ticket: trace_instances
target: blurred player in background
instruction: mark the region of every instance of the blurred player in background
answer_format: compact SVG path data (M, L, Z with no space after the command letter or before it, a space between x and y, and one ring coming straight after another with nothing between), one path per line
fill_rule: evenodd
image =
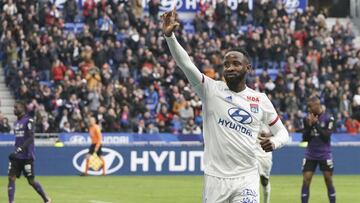
M304 120L303 141L308 142L308 145L305 154L302 171L303 171L303 182L301 194L301 203L307 203L310 195L309 189L312 178L318 164L323 174L327 188L329 201L331 203L335 203L336 199L335 190L332 179L333 171L334 167L332 158L330 138L333 130L334 124L334 118L324 111L323 107L321 105L319 97L311 97L308 101L308 108L309 114Z
M89 152L86 157L85 173L83 174L86 176L88 175L88 171L90 162L90 158L95 152L100 159L102 163L102 165L103 175L107 175L106 174L105 162L102 156L102 143L101 145L102 140L102 136L100 126L99 127L96 123L96 119L93 117L92 116L89 120L89 132L91 139L92 143L89 149Z
M15 151L9 155L8 188L8 195L9 203L13 203L15 194L15 180L20 177L21 173L27 178L28 182L35 190L41 197L45 203L51 203L51 199L47 197L39 182L35 181L34 166L35 155L34 136L34 128L33 119L27 114L26 109L26 104L20 101L17 101L14 106L14 113L17 117L17 120L14 125L15 143Z
M249 88L245 85L246 75L251 70L251 66L247 52L239 49L234 49L227 52L224 57L224 75L225 81L216 81L202 74L193 63L187 53L178 42L173 32L179 24L176 20L176 11L174 7L173 11L167 12L162 15L163 25L163 32L171 53L177 64L182 70L198 95L199 95L203 103L204 153L204 176L203 202L209 203L218 202L216 203L251 202L259 202L259 174L255 152L256 151L257 139L260 129L260 125L263 123L270 126L271 133L275 136L269 138L261 138L260 146L266 151L271 151L281 147L288 141L288 133L278 116L272 104L265 94L257 92Z
M256 155L257 157L259 170L260 178L260 182L263 189L263 193L264 197L263 196L264 203L270 203L270 196L271 188L269 178L270 180L270 176L272 165L272 152L265 152L260 145L257 145ZM259 136L259 140L272 137L270 130L267 126L263 125L262 124Z

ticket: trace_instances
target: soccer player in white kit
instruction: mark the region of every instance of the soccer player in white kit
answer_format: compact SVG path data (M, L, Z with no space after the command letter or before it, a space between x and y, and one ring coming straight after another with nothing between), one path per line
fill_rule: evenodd
M274 136L270 138L261 138L260 143L261 147L266 151L272 151L281 147L288 141L288 133L278 116L272 104L265 94L257 92L249 88L245 85L246 75L251 69L247 52L240 50L232 50L227 52L224 57L224 75L225 81L216 81L202 74L192 62L187 53L178 42L173 32L179 24L176 21L176 11L174 7L173 11L167 12L162 15L163 25L163 32L171 53L177 64L185 74L190 83L203 102L202 111L203 115L204 157L204 174L203 203L259 203L259 179L258 164L255 153L260 126L263 122L270 126L270 131Z
M263 191L263 203L270 203L270 195L271 187L269 179L270 179L270 175L272 166L272 152L265 152L260 145L259 143L257 146L256 154L258 162L260 181ZM260 139L272 136L269 128L263 124L262 124L259 136L260 136L259 140Z

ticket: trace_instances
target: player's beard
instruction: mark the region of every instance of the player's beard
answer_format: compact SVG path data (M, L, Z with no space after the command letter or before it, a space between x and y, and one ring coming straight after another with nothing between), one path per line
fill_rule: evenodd
M224 78L226 82L226 83L230 90L232 90L236 89L240 82L241 83L243 81L246 74L247 73L238 73L240 72L235 73L231 72L233 73L224 73Z

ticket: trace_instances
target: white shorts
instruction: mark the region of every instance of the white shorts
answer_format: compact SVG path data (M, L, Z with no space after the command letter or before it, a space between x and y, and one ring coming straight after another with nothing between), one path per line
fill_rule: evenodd
M220 178L204 174L204 178L203 199L203 203L260 203L259 196L259 176L256 172L256 174L235 178Z
M272 156L257 156L259 172L260 176L264 176L265 177L268 179L270 178L270 174L272 166Z

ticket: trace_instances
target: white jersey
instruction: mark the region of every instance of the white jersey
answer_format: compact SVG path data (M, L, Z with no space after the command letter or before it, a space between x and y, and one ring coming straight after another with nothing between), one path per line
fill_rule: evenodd
M203 83L196 86L196 91L201 97L203 104L203 132L205 145L204 154L204 169L206 174L218 177L238 177L258 173L257 162L255 154L257 145L257 138L260 131L260 127L262 123L270 124L274 123L278 120L278 116L272 104L265 94L257 92L247 87L246 89L238 93L231 91L224 81L216 81L204 76Z
M182 70L193 87L202 100L203 106L203 132L205 149L204 150L204 172L208 175L223 178L231 178L255 174L258 175L256 155L257 137L262 123L272 126L270 129L274 137L270 138L276 150L281 147L288 141L288 133L281 121L277 122L279 118L272 104L265 94L257 92L247 87L242 91L237 93L230 90L224 81L216 81L203 75L192 62L190 58L186 52L177 41L173 33L172 37L165 37L171 53L177 64Z

